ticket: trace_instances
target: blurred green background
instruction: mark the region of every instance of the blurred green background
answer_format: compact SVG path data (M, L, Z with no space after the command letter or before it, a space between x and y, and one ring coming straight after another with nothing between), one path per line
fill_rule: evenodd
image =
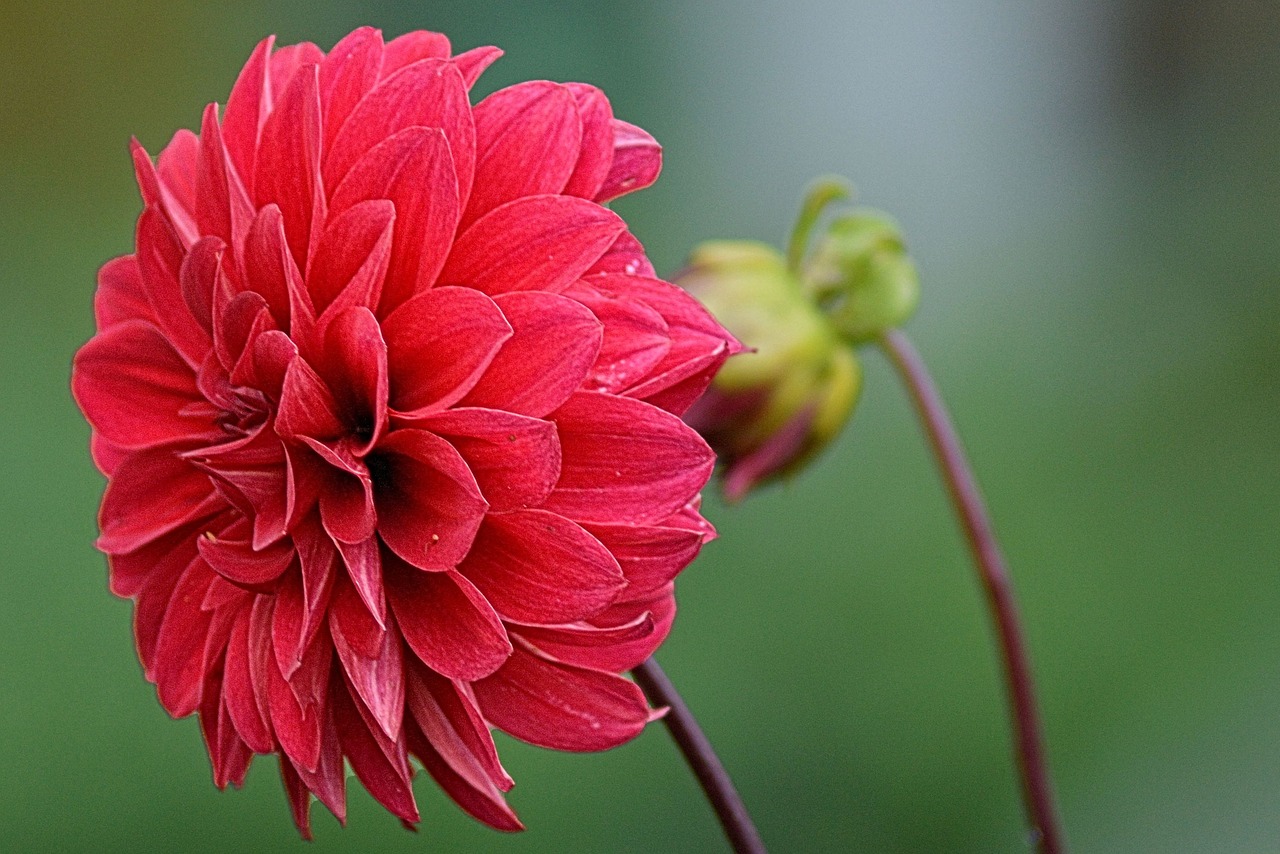
M195 720L170 721L141 677L130 638L130 605L107 594L104 561L91 547L101 480L88 461L87 432L66 391L72 351L90 335L95 269L130 248L139 206L125 146L134 133L154 152L210 100L223 100L243 60L266 32L328 46L357 25L446 31L460 49L493 42L508 51L480 88L540 77L593 81L610 93L617 114L650 129L666 147L666 171L657 186L618 205L662 271L672 272L695 241L716 236L784 240L804 183L822 171L850 175L864 201L900 218L924 277L924 300L910 331L935 370L972 453L1016 577L1042 692L1051 755L1069 838L1078 852L1259 852L1280 850L1280 447L1280 295L1280 6L1245 0L1059 0L1045 3L805 0L732 3L455 2L77 3L0 5L0 563L0 849L11 851L300 851L272 761L260 759L241 793L214 791ZM700 717L775 851L1016 852L1026 847L992 637L964 550L905 399L879 354L866 354L867 385L853 426L818 468L733 509L708 501L722 536L681 579L681 620L660 658ZM425 780L417 787L425 819L414 837L354 787L347 831L318 807L316 851L724 851L713 818L661 726L629 745L605 755L562 755L501 741L526 833L504 837L469 820Z

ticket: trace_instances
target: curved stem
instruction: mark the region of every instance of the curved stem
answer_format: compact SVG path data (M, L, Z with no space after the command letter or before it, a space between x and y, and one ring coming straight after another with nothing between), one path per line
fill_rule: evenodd
M755 826L729 776L691 712L655 659L651 658L632 670L637 683L654 706L666 706L669 710L663 720L707 796L736 854L765 854L766 850Z
M1037 850L1045 854L1059 854L1065 850L1059 819L1055 808L1029 660L1013 594L1010 578L984 503L951 419L920 355L901 331L889 330L879 341L906 384L943 474L954 506L961 519L998 634L1016 734L1016 749L1026 810L1033 827Z

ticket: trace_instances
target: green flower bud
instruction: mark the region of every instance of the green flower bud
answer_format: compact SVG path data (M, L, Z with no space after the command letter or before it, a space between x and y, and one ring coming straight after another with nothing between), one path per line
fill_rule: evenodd
M797 470L837 436L852 412L861 384L861 372L852 347L841 338L779 252L762 243L724 241L700 245L676 281L695 296L751 351L728 360L705 395L685 417L709 442L725 464L722 488L729 501L741 499L753 487Z
M915 310L919 297L919 281L916 269L906 252L899 227L892 219L876 211L860 210L836 218L819 240L803 269L802 276L806 288L843 338L854 345L876 339L885 331L902 325Z

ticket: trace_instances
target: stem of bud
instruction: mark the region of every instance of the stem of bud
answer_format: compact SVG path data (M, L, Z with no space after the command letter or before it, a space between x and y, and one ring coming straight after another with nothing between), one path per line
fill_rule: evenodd
M891 329L883 333L879 341L907 387L930 442L969 544L998 636L1016 736L1016 750L1024 800L1037 850L1043 854L1060 854L1066 850L1054 800L1028 654L1007 569L986 508L954 426L939 393L919 354L902 331Z

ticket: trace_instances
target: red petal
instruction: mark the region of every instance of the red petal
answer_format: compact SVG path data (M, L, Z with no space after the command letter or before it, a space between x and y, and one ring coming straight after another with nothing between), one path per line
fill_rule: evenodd
M487 516L461 569L502 616L523 623L565 623L595 614L616 599L626 583L617 563L608 550L578 525L558 515L540 510L527 510Z
M642 731L650 716L645 697L638 687L624 678L611 674L569 666L548 660L517 645L513 655L497 673L472 685L481 710L487 720L510 735L536 745L561 750L580 752L609 749L630 740Z
M376 308L390 260L395 207L387 200L372 200L355 205L328 222L306 273L306 286L322 326L327 315L331 317L352 306Z
M464 52L453 57L453 61L461 70L463 78L468 89L473 86L484 71L495 61L503 55L503 51L493 46L480 46Z
M252 752L238 735L222 700L220 675L214 675L208 679L202 693L202 699L199 713L200 723L213 768L214 781L217 788L224 789L229 782L237 786L241 785L253 756ZM219 659L217 666L222 667Z
M447 59L451 53L450 41L444 34L426 31L412 31L396 38L386 44L382 76L387 77L406 66L424 59Z
M506 202L528 196L559 193L570 178L578 158L582 135L582 124L573 94L564 86L546 81L530 81L506 88L492 94L475 107L476 151L475 180L469 202L460 224L462 230L489 211Z
M536 506L550 493L560 475L560 449L554 425L550 422L499 410L476 408L455 408L414 419L411 425L445 437L465 459L493 513Z
M203 113L196 181L196 224L201 235L212 235L220 238L228 247L239 247L252 220L254 208L224 144L215 104L209 104Z
M200 554L216 572L236 585L248 588L270 590L274 581L288 569L294 558L293 545L286 540L278 541L259 550L254 550L248 537L250 525L242 522L220 536L206 531L198 540Z
M284 754L300 768L312 771L317 770L321 749L321 728L318 708L304 709L276 666L276 661L280 655L278 651L266 665L267 675L268 706L273 730Z
M271 90L279 101L279 94L287 91L292 82L299 72L310 73L308 66L318 65L324 59L324 53L314 43L303 42L278 48L270 57L269 69L271 81Z
M291 318L291 295L304 290L301 274L289 250L284 229L283 217L278 207L272 203L259 211L248 233L244 249L245 281L246 287L262 296L280 330L289 330Z
M183 255L173 231L155 209L147 208L138 219L136 240L138 264L156 325L163 331L164 336L193 368L198 367L203 361L210 348L209 337L192 316L183 299L179 279L179 271Z
M258 708L250 665L249 637L250 611L246 608L233 626L226 653L223 687L223 694L225 707L238 732L251 749L258 753L267 753L273 750L272 734ZM265 693L265 686L260 690Z
M612 125L613 115L609 101L602 91L596 87L580 83L570 83L565 86L573 94L581 120L583 130L580 149L573 173L563 190L564 194L587 198L595 198L609 173L613 158L614 135Z
M435 410L450 406L467 394L490 365L499 349L512 335L512 330L498 305L485 295L466 288L444 287L425 291L402 305L384 322L383 333L386 337L391 378L391 405L400 412Z
M398 133L373 148L356 163L335 191L331 200L332 212L339 213L362 200L387 198L395 205L396 223L390 268L381 299L380 315L385 316L408 299L433 284L449 251L459 220L458 180L448 142L439 128L412 127Z
M288 244L299 268L306 270L310 247L325 216L325 200L320 178L322 135L318 69L309 65L299 70L281 96L263 127L255 166L254 197L258 208L274 203L281 211Z
M662 166L662 148L652 136L642 129L624 121L613 119L614 141L614 156L610 171L594 199L599 202L606 202L617 197L650 186L657 178Z
M557 423L562 449L561 479L543 507L577 520L604 523L650 524L667 518L691 500L709 479L715 460L714 453L696 433L676 417L644 402L582 391L548 417Z
M282 754L279 764L283 785L290 807L291 814L302 839L309 842L314 840L310 824L311 792L300 777L299 772L287 757Z
M369 309L361 306L353 306L336 315L325 330L325 350L322 363L328 386L332 389L344 419L355 431L355 438L362 440L352 451L358 456L363 455L379 440L386 427L389 389L387 346L377 320Z
M458 683L445 678L425 667L411 665L407 678L406 708L431 745L455 772L477 788L493 786L503 791L509 791L515 783L501 765L489 728L482 718L465 683Z
M276 598L272 627L272 645L279 671L286 682L291 681L301 664L305 646L304 623L304 601L300 573L291 575L276 586L275 594Z
M181 265L179 277L183 298L193 317L202 328L208 331L212 330L212 314L215 288L226 281L220 271L225 245L218 237L208 236L197 241L189 250Z
M646 660L661 641L654 638L656 627L653 617L647 612L619 625L600 627L584 623L559 626L515 626L512 631L547 656L567 664L613 672L625 671Z
M357 624L346 616L356 617L348 607L344 608L343 623L345 635L365 657L375 657L382 642L379 635L386 630L386 606L383 582L382 558L376 537L370 536L364 540L352 542L338 541L339 550L347 571L347 575L365 608L365 614L377 625L371 628L362 616Z
M99 516L101 535L96 544L102 551L115 554L128 553L187 523L208 515L223 506L223 502L217 498L207 476L186 461L165 450L147 450L132 455L122 462L107 486Z
M342 634L333 631L334 645L348 679L380 728L392 740L398 739L404 711L404 695L403 664L400 637L392 628L382 634L383 641L376 657L366 657L357 653Z
M667 323L657 311L637 300L624 296L608 296L586 285L576 285L565 294L587 305L602 323L605 333L601 349L587 382L587 388L617 393L645 377L667 354L671 346Z
M222 122L226 146L237 172L249 183L253 179L259 136L271 108L271 94L269 86L269 61L275 36L269 36L258 44L238 76L229 95ZM250 184L248 188L251 196L253 188Z
M144 321L132 320L114 325L92 339L75 355L71 388L89 423L109 441L123 448L140 448L216 435L216 428L206 419L182 415L183 408L202 399L196 387L194 373L156 327Z
M410 782L411 774L403 741L396 742L390 750L384 750L375 733L371 732L357 705L359 701L353 698L340 681L331 690L338 731L341 739L342 748L356 775L375 799L395 815L408 822L420 821Z
M703 532L676 527L658 526L586 524L585 528L604 544L615 557L628 581L627 597L642 596L665 586L693 561L705 540Z
M657 276L639 241L630 232L623 232L609 249L590 270L588 274L605 273L619 273L628 275L652 277Z
M500 409L540 418L557 408L582 385L599 352L604 328L591 312L576 301L553 294L534 292L500 294L495 300L512 328L512 336L497 353L486 372L461 401L462 405Z
M276 423L276 431L283 439L307 437L320 440L335 440L347 433L347 428L339 413L339 406L327 384L303 358L299 357L292 361L285 373Z
M464 460L447 441L424 431L406 429L390 433L375 451L376 460L371 457L380 534L390 549L414 566L425 569L445 569L455 567L470 548L487 506Z
M332 704L326 703L321 722L321 748L317 769L313 773L300 768L295 769L302 782L333 813L340 823L346 824L345 784L346 775L342 753L342 745L336 722Z
M136 256L128 255L110 260L99 269L94 302L94 310L97 328L101 331L122 322L135 319L155 322L145 290Z
M454 571L428 572L402 565L387 573L388 597L406 641L415 654L433 670L449 678L473 680L487 676L499 668L511 652L511 646L499 617L478 590L465 578Z
M506 203L488 212L463 233L456 242L439 278L441 283L467 285L490 294L521 290L557 291L566 287L591 267L624 229L625 225L616 214L592 202L567 196L531 196Z
M452 800L475 818L496 829L511 832L524 829L515 814L506 803L500 790L487 780L481 780L477 783L459 773L436 749L431 741L412 724L406 727L409 748L421 761L425 769Z
M176 132L160 154L156 167L159 182L161 203L181 241L188 246L194 242L199 233L195 220L197 197L196 181L198 172L197 166L201 141L191 130L181 129Z
M324 164L325 187L333 191L357 161L372 148L405 128L417 126L442 129L449 142L458 177L460 199L465 200L469 193L475 160L475 134L467 91L459 69L450 61L432 58L411 63L380 82L357 106L337 136ZM386 47L384 68L394 62L393 42Z
M197 520L160 537L131 553L109 555L110 571L110 590L115 596L130 597L137 595L149 578L155 575L168 575L176 579L197 555L196 543L199 532L209 520Z
M156 683L160 702L173 717L180 718L192 713L199 706L205 679L203 668L203 655L212 615L199 608L214 573L202 559L195 559L179 579L170 599L157 639L153 666L149 675Z
M330 150L339 131L357 104L376 85L383 62L383 44L380 31L368 26L357 29L340 40L328 53L320 64L319 84L324 122L323 150Z

